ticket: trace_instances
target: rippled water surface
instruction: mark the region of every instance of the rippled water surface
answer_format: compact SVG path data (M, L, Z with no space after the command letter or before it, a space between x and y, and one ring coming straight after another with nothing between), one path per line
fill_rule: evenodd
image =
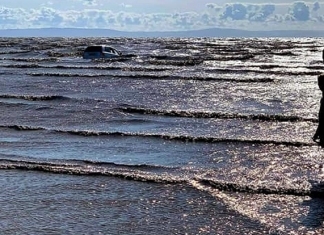
M311 140L317 126L317 116L321 94L317 86L317 76L323 72L324 66L322 59L323 40L314 38L257 38L251 39L219 38L155 38L0 38L0 173L1 199L0 226L1 234L315 234L322 234L324 215L324 173L322 169L324 154ZM123 57L110 60L82 60L82 52L89 44L107 44L123 52Z

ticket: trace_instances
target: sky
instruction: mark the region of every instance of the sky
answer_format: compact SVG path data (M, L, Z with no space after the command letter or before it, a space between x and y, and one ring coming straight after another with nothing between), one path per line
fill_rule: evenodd
M251 30L274 30L299 29L324 30L324 0L310 1L274 0L196 0L73 0L0 0L0 29L41 28L97 28L112 29L124 31L177 31L216 28L229 28Z

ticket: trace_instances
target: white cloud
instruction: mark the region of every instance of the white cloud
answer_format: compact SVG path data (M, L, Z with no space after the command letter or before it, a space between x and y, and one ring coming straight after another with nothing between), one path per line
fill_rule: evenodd
M82 0L85 2L83 4L87 6L96 6L97 5L97 1L95 0Z
M119 5L124 8L132 8L132 5L128 4L122 3Z
M94 8L79 10L59 10L54 8L54 6L35 9L9 8L0 7L0 28L64 27L103 28L134 31L139 30L155 31L170 30L185 30L218 27L253 29L282 29L287 28L287 25L292 25L298 29L306 29L311 28L324 29L323 18L324 20L324 13L322 5L318 2L312 3L300 1L283 4L265 3L261 4L245 3L232 3L221 6L213 3L206 4L204 11L200 11L164 13L141 13L129 12L135 7L125 3L118 4L124 8L128 8L127 11L114 12L104 5L99 9ZM99 2L99 0L74 0L93 6ZM296 21L296 25L291 23Z

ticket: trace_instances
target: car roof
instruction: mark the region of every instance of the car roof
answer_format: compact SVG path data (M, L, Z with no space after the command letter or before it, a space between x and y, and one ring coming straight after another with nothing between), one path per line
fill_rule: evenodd
M89 45L91 46L87 46L87 48L96 47L104 47L113 48L113 47L106 45Z
M100 50L100 51L104 48L116 50L116 49L110 46L104 45L92 45L88 46L85 50L86 51L93 51Z

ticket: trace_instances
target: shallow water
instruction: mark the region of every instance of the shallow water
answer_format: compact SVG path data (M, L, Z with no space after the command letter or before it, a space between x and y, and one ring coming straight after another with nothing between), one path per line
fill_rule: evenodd
M317 116L321 94L317 86L317 75L322 73L324 66L321 59L323 44L322 40L313 38L269 39L264 38L244 39L226 39L208 38L194 39L158 38L154 39L106 38L0 38L0 130L0 158L2 197L0 228L2 234L59 234L277 234L309 234L322 232L324 212L323 201L322 171L323 153L311 140L317 125ZM123 57L117 59L89 61L81 58L82 52L88 44L108 44L123 52Z

